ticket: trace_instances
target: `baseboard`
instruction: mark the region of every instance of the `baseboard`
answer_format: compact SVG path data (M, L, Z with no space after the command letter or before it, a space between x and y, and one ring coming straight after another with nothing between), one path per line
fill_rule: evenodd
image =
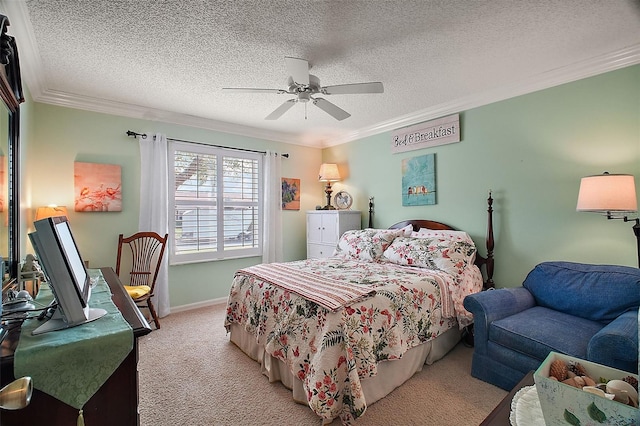
M200 308L204 307L217 305L226 303L228 299L226 296L222 298L212 299L205 301L198 302L184 305L176 306L171 306L171 313L177 313L181 312Z

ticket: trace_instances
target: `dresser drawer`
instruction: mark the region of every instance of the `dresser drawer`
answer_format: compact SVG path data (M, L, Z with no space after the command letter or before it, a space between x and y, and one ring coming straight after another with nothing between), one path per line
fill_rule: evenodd
M318 244L312 243L307 243L307 258L325 258L330 257L333 253L335 249L335 245Z

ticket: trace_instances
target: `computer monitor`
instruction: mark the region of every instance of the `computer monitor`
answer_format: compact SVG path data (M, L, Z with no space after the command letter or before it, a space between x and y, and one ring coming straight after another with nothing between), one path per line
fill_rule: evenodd
M72 234L67 218L63 216L42 219L34 222L35 231L29 234L30 240L42 267L47 281L52 291L57 307L50 319L32 332L33 335L69 328L95 320L106 314L105 309L90 308L88 304L91 292L90 278Z

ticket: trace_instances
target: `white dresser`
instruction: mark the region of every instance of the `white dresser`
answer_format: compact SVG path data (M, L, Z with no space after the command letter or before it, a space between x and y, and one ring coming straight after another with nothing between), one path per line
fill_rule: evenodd
M330 257L333 253L338 242L343 233L349 230L357 229L361 229L361 212L348 210L316 210L307 212L307 258L323 258Z

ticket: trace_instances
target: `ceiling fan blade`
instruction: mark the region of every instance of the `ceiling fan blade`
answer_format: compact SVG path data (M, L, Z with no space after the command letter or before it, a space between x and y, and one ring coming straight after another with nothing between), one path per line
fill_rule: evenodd
M279 118L293 106L297 101L296 99L291 99L286 101L282 104L275 110L264 119L268 120L275 120Z
M351 115L337 106L323 98L313 98L313 104L315 105L336 119L341 121L351 116Z
M252 88L222 88L222 91L228 93L272 93L283 94L288 92L282 89L274 89Z
M286 66L290 76L291 76L295 83L303 85L309 85L309 65L307 60L298 58L289 57L285 57Z
M324 94L330 95L331 94L356 94L379 93L383 93L384 91L383 84L380 82L370 82L366 83L360 83L337 85L323 87L321 91Z

